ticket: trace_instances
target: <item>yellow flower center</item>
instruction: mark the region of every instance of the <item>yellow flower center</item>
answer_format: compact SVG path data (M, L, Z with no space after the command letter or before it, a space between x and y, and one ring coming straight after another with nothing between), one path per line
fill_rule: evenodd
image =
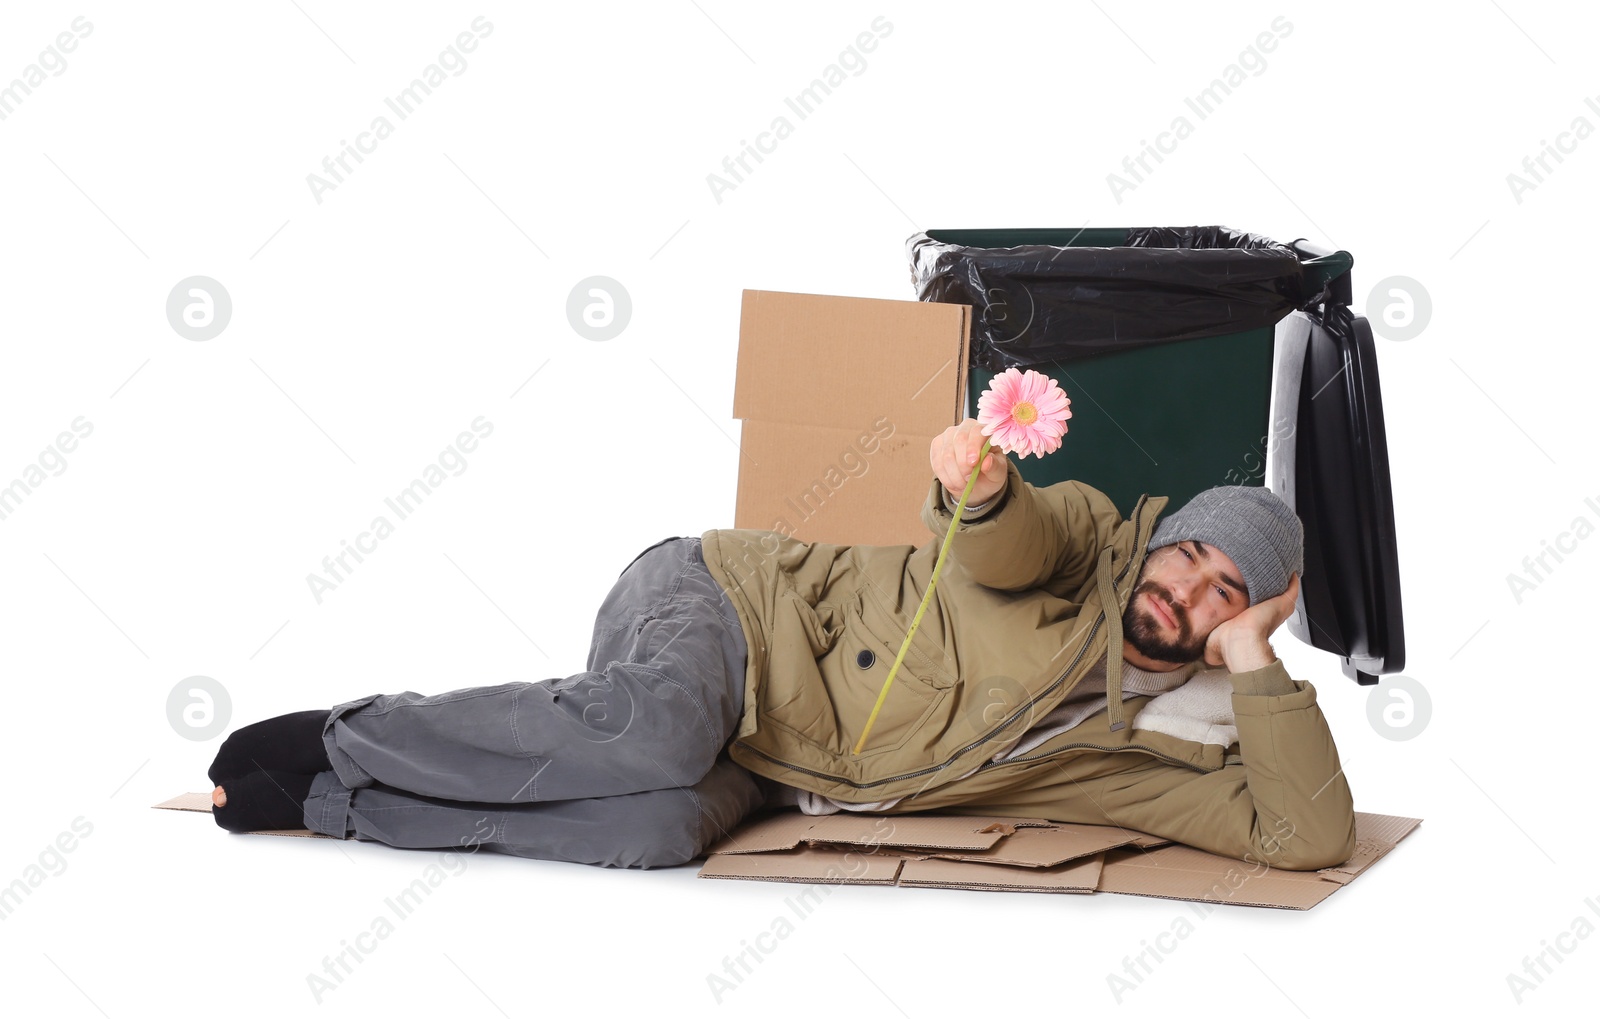
M1020 402L1014 406L1011 414L1013 421L1020 425L1027 425L1033 423L1038 417L1037 410L1031 402Z

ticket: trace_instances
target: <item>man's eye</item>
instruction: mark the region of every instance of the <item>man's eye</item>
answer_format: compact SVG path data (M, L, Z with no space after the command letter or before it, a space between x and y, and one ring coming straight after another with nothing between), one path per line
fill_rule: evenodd
M1229 595L1221 586L1214 588L1225 601L1229 601ZM1194 557L1187 548L1179 546L1180 549L1187 558L1193 561Z

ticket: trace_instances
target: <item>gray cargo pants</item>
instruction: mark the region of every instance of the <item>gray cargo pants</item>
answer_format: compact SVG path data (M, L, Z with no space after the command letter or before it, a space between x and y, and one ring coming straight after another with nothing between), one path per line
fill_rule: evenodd
M334 769L316 776L304 809L305 827L333 837L372 840L403 848L479 847L529 858L640 868L678 865L693 859L761 806L775 785L737 765L724 752L743 712L746 641L732 603L706 569L698 537L676 537L654 544L627 566L598 611L586 671L564 678L461 689L428 697L412 692L363 697L333 707L322 737Z

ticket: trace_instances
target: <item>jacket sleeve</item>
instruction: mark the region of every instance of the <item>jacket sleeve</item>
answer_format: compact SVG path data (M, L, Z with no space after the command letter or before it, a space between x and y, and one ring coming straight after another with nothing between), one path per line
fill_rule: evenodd
M962 517L964 522L980 518L996 507L1003 498L1003 492L997 494L985 503L975 504L970 503L963 508ZM949 493L948 489L940 487L940 492L945 508L953 514L959 501Z
M1104 493L1082 482L1067 481L1039 488L1023 480L1014 462L1007 458L1008 483L979 518L969 520L966 513L952 541L949 554L976 582L1001 591L1021 591L1050 582L1065 590L1076 589L1093 575L1099 551L1122 521L1121 513ZM922 511L922 520L942 543L954 514L943 498L944 484L933 478Z
M1240 762L1203 774L1161 761L1106 777L1097 794L1100 809L1117 824L1246 861L1287 870L1312 870L1343 863L1356 849L1353 803L1334 741L1310 683L1291 679L1280 659L1260 669L1231 675Z

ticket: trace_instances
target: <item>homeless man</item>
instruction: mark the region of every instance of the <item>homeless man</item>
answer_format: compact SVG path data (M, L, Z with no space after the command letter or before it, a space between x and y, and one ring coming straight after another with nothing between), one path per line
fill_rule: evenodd
M921 514L936 539L917 547L840 545L796 540L772 531L721 528L653 544L626 567L599 609L585 671L563 678L466 688L428 696L410 692L376 695L244 726L224 742L210 770L217 824L232 831L298 828L412 848L481 846L529 858L643 869L687 863L762 808L996 814L1125 827L1271 867L1303 871L1342 863L1355 851L1353 800L1312 684L1289 676L1266 640L1295 609L1303 561L1301 521L1269 490L1242 486L1213 487L1169 515L1166 497L1142 495L1125 520L1104 493L1076 480L1035 488L996 450L984 458L936 587L861 753L853 749L909 628L984 437L970 418L932 441L933 480Z

